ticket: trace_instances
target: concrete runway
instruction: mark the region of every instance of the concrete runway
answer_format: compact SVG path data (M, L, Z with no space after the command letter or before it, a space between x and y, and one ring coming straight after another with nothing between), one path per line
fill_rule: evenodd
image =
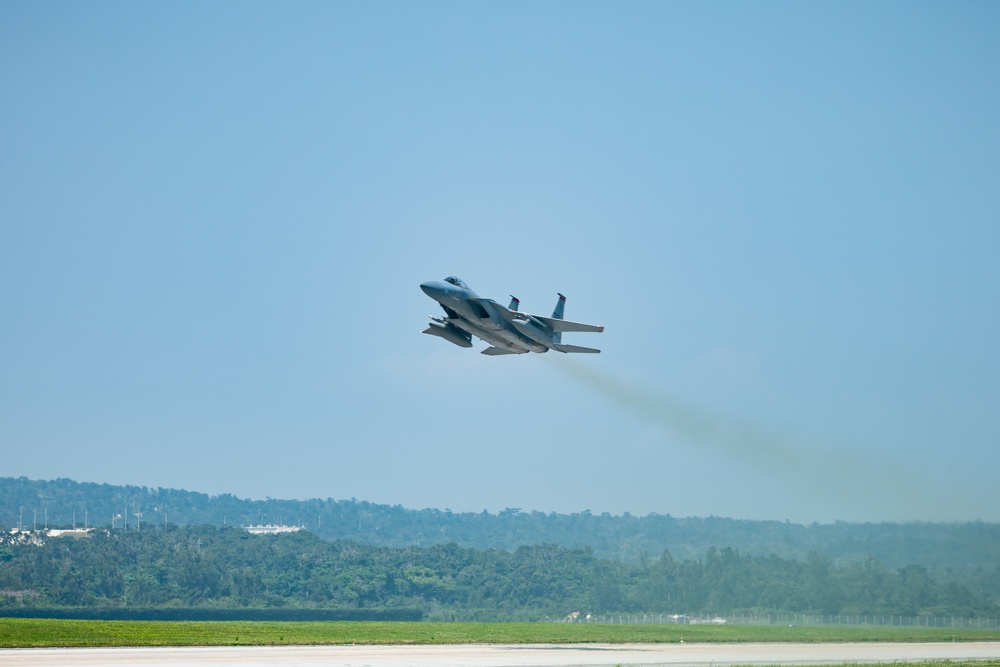
M1000 642L972 643L761 644L489 645L217 647L191 648L158 647L152 648L8 649L0 649L0 667L103 666L117 667L148 665L166 667L323 665L327 667L591 667L621 665L663 665L671 667L723 667L733 665L799 665L885 663L900 661L1000 659Z

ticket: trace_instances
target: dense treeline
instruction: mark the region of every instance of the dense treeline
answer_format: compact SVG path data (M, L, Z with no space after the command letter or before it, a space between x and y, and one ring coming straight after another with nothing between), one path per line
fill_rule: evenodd
M634 563L667 549L679 559L698 559L711 546L730 545L745 554L803 560L812 552L827 554L837 566L873 557L893 569L914 563L972 586L983 568L990 569L1000 563L1000 525L978 522L958 524L907 523L803 525L777 521L752 521L718 518L676 518L668 515L618 516L586 512L562 514L508 510L497 513L454 513L447 510L415 510L354 500L244 500L228 494L215 496L180 490L74 482L70 480L35 481L24 478L0 478L0 526L32 525L67 526L71 523L121 527L141 521L146 525L181 524L241 525L265 523L301 524L324 539L348 540L378 546L400 547L455 543L468 548L513 550L523 545L548 543L571 547L588 547L600 558Z
M925 567L911 565L893 571L871 558L841 566L816 553L801 561L772 556L750 556L733 549L708 549L700 559L676 560L669 552L631 564L597 558L589 549L546 544L520 547L513 551L468 549L452 544L402 548L377 547L345 541L327 542L305 531L281 535L252 535L237 528L166 526L141 530L94 531L90 539L48 538L38 545L8 533L0 550L0 610L27 607L142 607L418 609L432 618L499 619L559 618L571 612L728 613L745 610L886 615L994 616L1000 613L994 601L957 583L937 581Z

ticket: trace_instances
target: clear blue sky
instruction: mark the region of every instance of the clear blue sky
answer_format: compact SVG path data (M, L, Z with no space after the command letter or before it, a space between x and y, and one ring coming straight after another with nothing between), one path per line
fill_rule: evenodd
M1000 5L988 2L108 3L8 3L0 11L0 475L175 487L255 498L352 498L421 508L731 516L792 521L1000 519ZM569 296L566 318L606 325L601 335L567 334L566 341L603 348L599 356L487 357L420 333L437 307L417 285L453 274L500 302L515 293L529 312L550 314L557 290Z

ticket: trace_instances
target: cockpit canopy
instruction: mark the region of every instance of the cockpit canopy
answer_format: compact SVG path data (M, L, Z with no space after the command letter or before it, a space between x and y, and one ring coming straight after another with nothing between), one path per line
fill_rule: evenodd
M449 276L444 279L444 281L451 284L461 288L469 289L468 285L467 285L460 279L454 276Z

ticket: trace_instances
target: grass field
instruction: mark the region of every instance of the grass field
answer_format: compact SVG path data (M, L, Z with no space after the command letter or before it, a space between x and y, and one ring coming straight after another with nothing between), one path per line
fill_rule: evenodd
M915 663L901 662L896 662L892 663L892 667L1000 667L1000 660L967 660L965 661L927 661ZM826 666L829 667L841 667L839 666Z
M566 643L779 642L899 642L1000 641L1000 631L944 628L808 626L613 625L529 623L335 622L99 621L52 619L20 619L0 618L0 647L173 646L371 644Z
M892 662L890 667L1000 667L1000 660L961 660L957 661L941 660L917 662ZM859 667L855 664L844 665L838 664L832 664L830 665L812 665L809 667ZM775 665L769 667L788 667L788 665ZM759 665L747 665L746 667L762 667Z

